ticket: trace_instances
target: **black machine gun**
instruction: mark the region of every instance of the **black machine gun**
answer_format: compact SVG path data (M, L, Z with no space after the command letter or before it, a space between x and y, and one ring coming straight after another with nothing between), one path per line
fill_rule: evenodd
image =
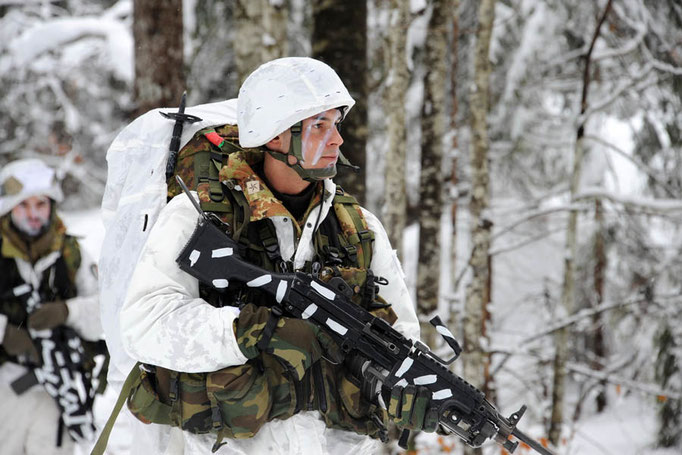
M479 390L446 368L447 362L438 357L424 343L406 338L387 323L350 300L350 288L341 278L334 278L325 283L306 273L272 273L244 261L239 255L239 246L228 234L226 225L212 215L203 212L179 178L177 179L203 217L176 261L182 270L197 278L201 282L220 290L227 288L232 280L245 283L247 287L257 288L271 294L283 315L307 320L325 330L341 348L347 359L361 364L360 370L368 383L379 384L384 394L397 385L423 385L432 392L432 412L437 412L440 426L448 432L455 433L471 447L478 447L491 438L509 452L514 452L520 440L542 455L554 454L516 427L525 410L525 406L507 418L503 417ZM436 317L432 322L455 352L455 359L461 350L449 331ZM383 393L379 392L373 398L378 405Z

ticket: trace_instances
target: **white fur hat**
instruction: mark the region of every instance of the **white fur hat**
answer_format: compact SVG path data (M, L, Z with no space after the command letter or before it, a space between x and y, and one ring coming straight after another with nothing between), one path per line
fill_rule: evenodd
M38 159L22 159L10 163L0 169L0 216L3 216L9 212L17 205L26 199L33 196L45 195L57 202L62 202L63 194L53 169Z

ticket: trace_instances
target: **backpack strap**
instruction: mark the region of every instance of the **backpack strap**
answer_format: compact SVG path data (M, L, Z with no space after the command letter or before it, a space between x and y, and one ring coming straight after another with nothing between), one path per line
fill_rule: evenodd
M202 209L212 211L220 211L221 202L223 201L224 196L219 179L219 172L223 164L223 160L222 149L215 143L222 144L226 142L214 129L203 130L202 134L214 146L209 149L208 153L204 152L200 152L195 155L194 160L195 174L197 178L197 189L203 183L208 183L208 189L211 202L202 202Z
M276 266L282 259L276 232L273 222L269 219L264 219L259 223L258 230L258 235L267 256L271 263Z
M356 249L357 259L359 267L364 268L369 268L371 263L372 255L372 246L374 239L374 233L370 231L361 209L356 199L352 196L347 194L338 186L333 202L334 209L340 225L343 232L351 246ZM353 254L352 247L349 253Z
M141 365L138 361L134 366L128 375L122 387L121 392L116 402L106 423L101 432L91 453L91 455L104 455L112 429L119 414L131 391L141 383Z
M240 208L240 218L238 221L237 216L233 216L233 229L232 236L235 241L239 242L243 230L249 222L251 217L251 209L248 201L245 196L241 187L233 180L227 180L224 185L230 193L232 201ZM226 204L228 205L232 208L232 204Z

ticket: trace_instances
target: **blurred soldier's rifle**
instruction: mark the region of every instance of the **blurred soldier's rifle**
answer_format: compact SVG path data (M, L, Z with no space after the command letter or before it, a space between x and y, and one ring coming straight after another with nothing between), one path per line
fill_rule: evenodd
M92 408L95 392L92 383L92 372L84 368L85 353L82 340L75 330L63 324L50 330L39 330L27 329L40 356L40 363L36 364L25 355L17 356L17 362L30 370L11 384L12 389L19 395L35 384L41 384L49 395L54 399L60 411L60 423L66 427L71 437L76 441L93 439L95 428L93 422ZM10 299L22 299L29 314L41 306L39 294L28 284L22 284L0 295L1 308L0 313L5 313L4 302ZM58 445L60 445L61 430L58 437Z

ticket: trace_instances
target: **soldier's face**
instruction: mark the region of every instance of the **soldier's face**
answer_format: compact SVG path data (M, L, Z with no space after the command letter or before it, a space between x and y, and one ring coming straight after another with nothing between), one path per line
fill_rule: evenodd
M301 164L304 169L316 169L335 166L339 154L339 148L343 143L338 127L342 117L341 112L337 109L331 109L303 120L301 139L303 160ZM287 130L276 137L276 144L269 143L268 147L286 154L290 152L291 144L291 130ZM296 158L292 155L288 158L291 165L296 164Z
M12 221L16 227L29 236L37 236L49 222L51 213L51 206L50 199L46 196L33 196L26 199L20 203L11 210L11 217Z
M331 109L303 120L302 125L302 153L304 159L302 165L304 168L311 169L330 167L335 165L339 155L339 148L343 143L343 139L338 129L339 124L342 116L338 109Z

